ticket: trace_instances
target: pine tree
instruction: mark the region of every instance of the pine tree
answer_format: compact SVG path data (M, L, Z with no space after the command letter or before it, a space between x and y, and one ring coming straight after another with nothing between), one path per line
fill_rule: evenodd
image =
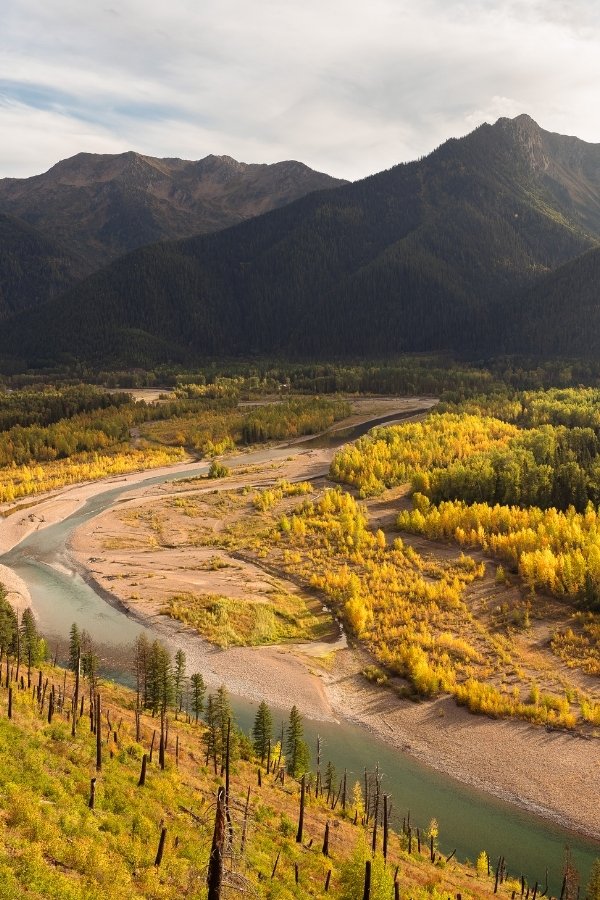
M37 631L33 614L30 608L26 608L23 612L21 620L21 651L24 659L30 667L36 664L40 658L40 638Z
M136 691L138 699L138 706L147 706L148 702L148 671L150 651L150 644L145 633L141 632L137 637L134 643L134 672L136 679Z
M94 651L92 640L87 630L83 629L80 635L81 664L83 675L89 680L90 684L95 685L99 664L99 657Z
M181 711L183 706L183 700L185 689L186 655L181 649L177 649L175 657L174 682L174 692L175 712L176 718L179 711Z
M287 770L290 775L297 778L302 774L307 771L310 760L310 752L308 746L303 738L303 725L302 718L295 705L291 709L286 735L286 752Z
M335 788L335 779L336 773L335 766L329 761L326 768L324 785L327 792L327 803L329 803L331 796L334 792Z
M586 900L600 900L600 858L595 860L592 866L586 893Z
M261 758L261 765L263 764L268 751L268 746L273 736L273 725L272 716L269 708L263 700L259 706L256 715L252 731L254 753Z
M175 680L171 660L168 652L165 648L161 646L159 670L159 704L161 713L165 714L175 701Z
M233 723L233 713L228 692L225 686L221 685L214 699L214 707L217 725L217 754L220 758L221 765L223 766L225 762L226 747L228 726L229 719ZM232 747L230 745L230 753L233 757Z
M173 703L175 691L174 680L170 656L165 647L158 641L154 641L150 648L148 663L148 704L154 716L160 711L164 714Z
M213 759L215 775L217 771L217 761L219 733L218 719L215 708L215 700L213 695L209 695L207 699L205 721L207 726L204 738L206 745L206 765L208 765L210 759Z
M192 696L191 694L192 711L195 716L195 721L197 722L204 709L204 701L206 689L203 677L200 673L195 673L191 675Z
M81 636L77 624L73 623L70 630L69 649L69 667L72 671L76 670L81 649Z
M9 654L13 651L15 643L17 624L16 616L12 607L7 600L4 588L0 584L0 660L5 653Z

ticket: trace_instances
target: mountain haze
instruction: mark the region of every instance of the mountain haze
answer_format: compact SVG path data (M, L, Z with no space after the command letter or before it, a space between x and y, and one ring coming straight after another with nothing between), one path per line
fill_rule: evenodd
M448 349L469 354L511 349L516 343L510 329L497 333L504 314L541 279L600 244L600 146L545 131L526 115L481 126L465 138L449 140L423 160L398 166L355 183L311 194L284 207L218 233L144 248L122 258L39 311L16 318L8 327L2 348L19 346L26 360L69 359L150 363L166 358L196 358L207 355L264 354L282 353L289 356L382 355L408 351ZM543 318L530 327L549 336L544 345L552 348L551 331L559 324L532 305ZM526 334L529 310L520 305L519 320Z

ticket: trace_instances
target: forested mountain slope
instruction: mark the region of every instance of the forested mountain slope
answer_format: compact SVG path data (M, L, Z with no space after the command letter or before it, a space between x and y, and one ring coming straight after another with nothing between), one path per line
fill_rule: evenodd
M339 185L345 182L314 171L300 162L288 161L270 165L241 163L227 156L209 156L198 161L159 159L131 152L115 155L82 153L58 163L44 174L24 179L0 178L0 211L16 216L80 254L86 262L88 274L126 252L152 242L186 237L227 227L296 199L311 191Z
M223 354L382 355L412 350L493 351L498 344L497 313L537 279L600 244L600 146L546 132L526 116L482 126L463 139L449 140L425 159L399 166L356 183L307 196L294 203L220 233L145 248L124 257L35 314L19 317L8 326L1 348L6 353L17 346L24 359L35 362L76 357L89 360L149 363L166 358ZM541 326L550 332L554 324L545 317Z
M497 312L497 334L502 336L503 346L512 351L530 353L540 357L569 357L582 356L598 358L600 354L600 249L595 248L547 275L522 294L515 297L513 303Z
M39 304L63 292L85 273L85 267L83 261L50 237L46 237L24 222L0 212L0 319L30 305Z

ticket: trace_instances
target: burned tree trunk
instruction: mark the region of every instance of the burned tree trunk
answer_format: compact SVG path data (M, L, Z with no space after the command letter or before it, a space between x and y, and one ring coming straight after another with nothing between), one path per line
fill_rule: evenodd
M162 771L165 767L165 721L164 712L161 711L161 726L160 730L159 751L159 765Z
M101 703L100 692L96 696L95 708L96 716L96 770L101 772L102 766L102 738L101 715Z
M142 763L140 777L138 783L138 787L145 786L147 763L148 758L147 754L143 754Z
M249 785L248 787L244 814L243 827L242 831L240 851L242 855L244 854L247 835L248 820L249 812L250 794L251 790Z
M371 888L371 860L366 860L365 867L365 876L364 885L363 900L370 900Z
M219 787L217 797L217 804L214 831L208 870L207 882L208 888L207 900L221 900L221 893L223 877L223 870L225 835L225 792L223 787Z
M305 809L306 781L306 777L303 773L301 781L301 787L300 808L298 828L296 838L296 843L301 843L303 838L304 813Z
M77 720L78 716L79 698L80 678L81 649L78 649L75 685L75 691L73 707L72 725L71 732L72 736L75 737L76 733Z
M157 868L161 866L163 856L166 838L167 832L167 828L163 827L161 831L157 853L154 864Z

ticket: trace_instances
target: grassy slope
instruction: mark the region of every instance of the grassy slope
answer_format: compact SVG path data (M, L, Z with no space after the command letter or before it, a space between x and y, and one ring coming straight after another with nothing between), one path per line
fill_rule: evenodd
M90 778L95 776L95 746L87 715L80 721L76 738L72 739L68 722L57 712L51 725L39 715L28 691L18 691L15 684L13 720L7 721L7 688L0 688L0 823L0 898L28 897L60 900L126 897L135 898L206 897L205 879L214 819L214 799L220 779L203 767L202 726L171 722L166 771L159 771L156 752L144 788L137 788L142 752L147 749L155 720L143 717L143 747L134 742L133 693L110 685L102 685L103 708L118 731L118 742L109 737L104 713L104 765L98 777L95 810L88 809ZM322 801L309 801L302 847L294 841L299 797L297 785L288 778L283 788L264 775L262 788L257 788L256 765L239 761L235 766L231 789L234 832L233 866L238 880L260 897L321 896L327 871L332 868L330 897L345 897L341 885L344 862L364 833L339 812L327 811ZM433 866L426 854L408 856L395 835L391 842L391 865L398 865L403 897L491 896L493 886L490 879L454 862ZM245 857L239 855L242 813L247 787L251 785L249 837ZM169 830L161 868L153 866L162 824ZM321 855L321 844L326 818L332 823L330 859ZM59 686L63 681L63 670L48 668L46 675ZM179 767L173 758L176 735L180 742ZM294 885L294 861L299 865L300 885ZM270 877L277 853L282 852L274 879ZM500 887L501 895L513 889L508 883Z

